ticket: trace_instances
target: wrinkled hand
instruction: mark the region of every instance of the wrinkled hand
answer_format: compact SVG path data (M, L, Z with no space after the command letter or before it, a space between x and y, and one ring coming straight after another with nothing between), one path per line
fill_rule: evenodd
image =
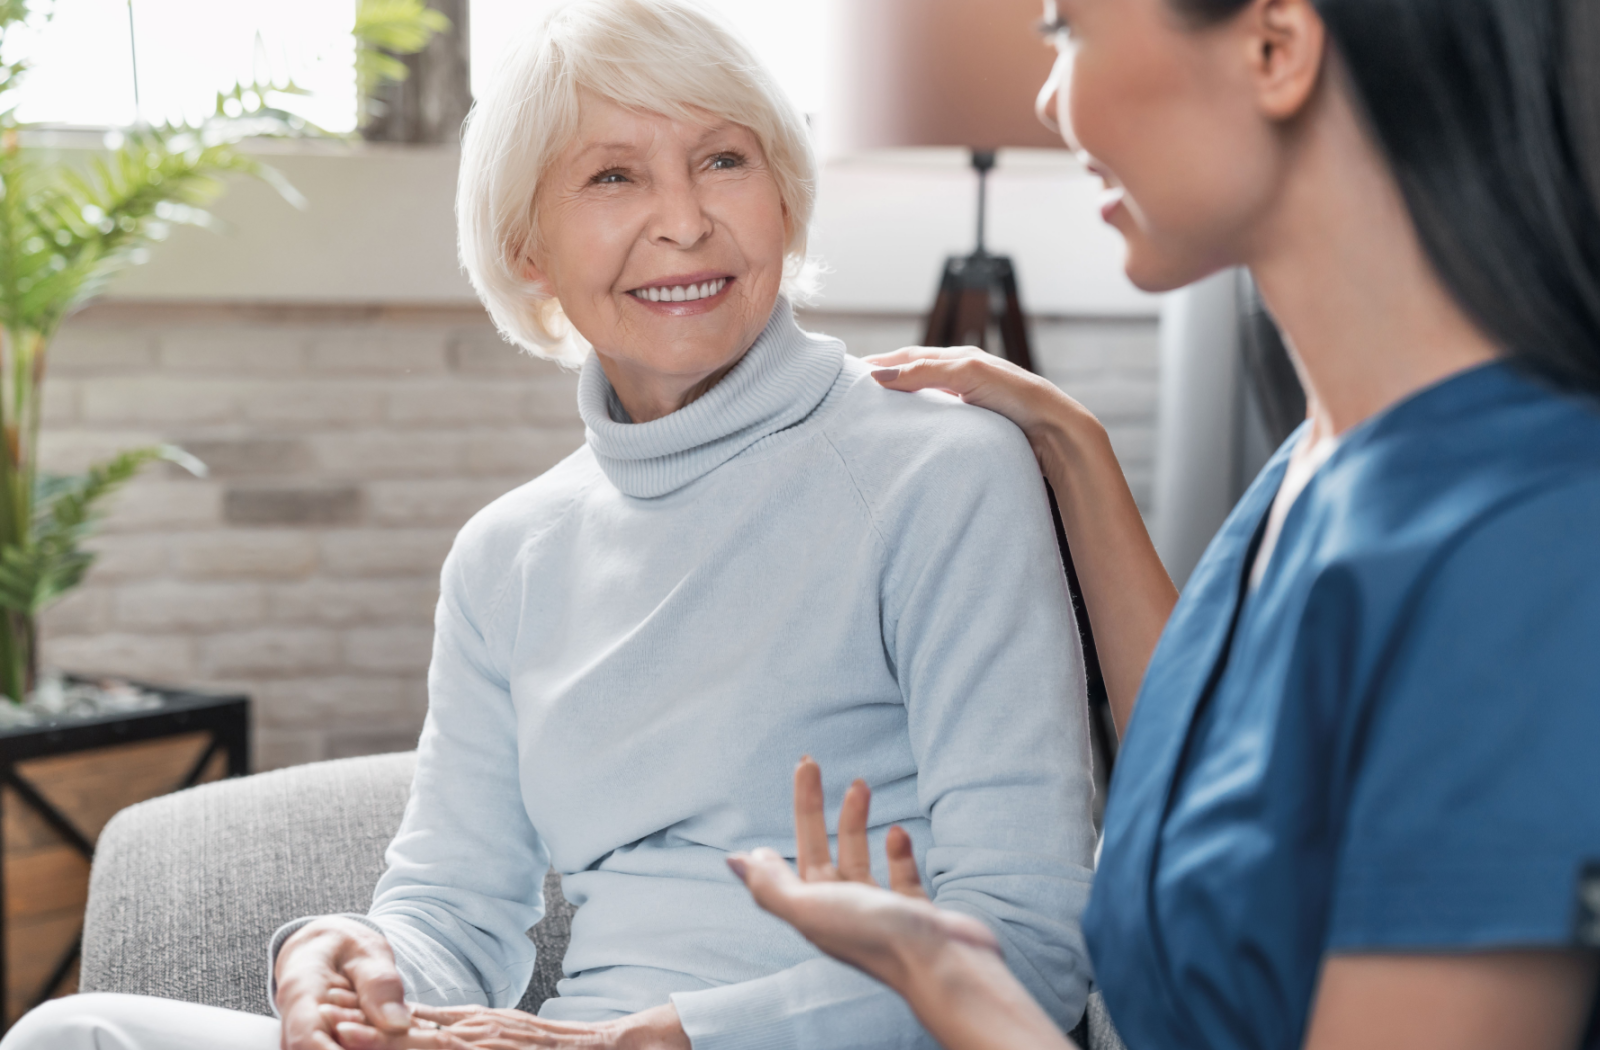
M282 1020L281 1050L340 1050L333 1023L326 1011L330 1003L359 1012L381 1037L393 1041L409 1029L410 1013L404 1004L404 989L390 947L381 934L366 925L346 918L330 917L313 921L291 936L280 948L275 969L277 984L276 1004Z
M551 1021L517 1010L477 1006L433 1007L411 1003L411 1029L399 1037L385 1034L370 1026L352 996L335 994L334 1000L323 1008L345 1050L530 1050L534 1048L558 1048L562 1050L690 1050L673 1006L658 1007L612 1022L586 1024Z
M1048 452L1047 443L1062 435L1072 435L1082 427L1096 428L1099 424L1083 406L1042 377L974 346L941 348L911 347L863 359L874 368L873 377L885 388L902 391L929 389L947 391L968 403L1004 415L1022 430L1042 460Z
M792 925L823 952L867 972L904 995L908 993L916 962L933 957L941 947L957 942L999 954L1000 948L992 931L976 918L934 907L922 887L909 835L897 826L890 829L887 840L889 890L880 889L872 877L867 832L871 789L861 780L854 781L842 802L838 827L838 863L833 862L826 826L820 768L807 756L795 771L795 812L798 874L774 851L765 848L729 857L729 867L743 880L760 906Z

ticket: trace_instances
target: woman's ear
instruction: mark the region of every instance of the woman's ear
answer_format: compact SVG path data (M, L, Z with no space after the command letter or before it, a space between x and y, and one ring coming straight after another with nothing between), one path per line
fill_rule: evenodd
M1312 96L1319 81L1326 57L1326 26L1311 0L1256 0L1246 17L1246 34L1250 66L1261 111L1270 120L1288 120L1299 114Z
M533 284L538 285L545 294L553 294L546 272L535 261L530 254L523 253L519 268L519 272L523 279Z

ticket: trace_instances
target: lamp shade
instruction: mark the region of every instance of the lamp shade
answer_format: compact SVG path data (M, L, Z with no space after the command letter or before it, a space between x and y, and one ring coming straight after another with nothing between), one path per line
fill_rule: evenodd
M1054 62L1055 50L1035 30L1042 13L1041 0L843 0L836 6L840 39L828 126L833 148L844 152L880 148L932 146L992 149L1008 147L1065 148L1062 140L1039 123L1034 114L1033 103Z

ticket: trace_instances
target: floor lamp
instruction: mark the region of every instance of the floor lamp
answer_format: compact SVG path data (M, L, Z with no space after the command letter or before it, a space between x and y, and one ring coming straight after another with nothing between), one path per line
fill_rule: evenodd
M1035 31L1041 9L1038 0L843 0L837 6L840 33L833 99L825 124L832 153L912 147L958 147L968 149L977 178L977 237L973 253L947 259L924 335L924 346L974 345L988 350L990 328L999 331L999 355L1032 372L1035 368L1012 260L988 251L986 243L987 183L999 148L1066 148L1060 138L1036 121L1032 103L1054 64L1055 52ZM1091 627L1053 491L1050 496L1062 559L1081 635L1097 749L1107 772L1115 755L1115 737Z

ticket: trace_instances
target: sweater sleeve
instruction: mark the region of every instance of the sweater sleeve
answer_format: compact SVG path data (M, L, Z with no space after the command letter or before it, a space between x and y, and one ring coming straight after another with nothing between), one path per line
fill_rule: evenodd
M376 887L369 917L389 939L409 996L430 1005L480 1004L506 1008L517 1004L532 974L535 951L527 932L544 914L542 881L549 864L548 852L521 802L516 722L507 681L493 660L473 603L486 601L500 591L505 577L472 580L465 564L473 545L466 531L444 566L429 676L429 709L419 742L416 774L401 825L386 854L387 868Z
M1092 873L1091 779L1082 659L1042 481L1024 438L1008 422L962 406L951 406L961 414L947 441L911 451L894 465L894 480L862 479L861 489L886 547L882 618L884 645L902 689L917 768L919 803L931 826L923 874L936 904L978 917L998 933L1009 967L1064 1030L1076 1024L1086 1003L1089 969L1080 924ZM844 1050L873 1047L934 1047L903 1001L875 980L830 959L817 959L756 980L672 997L695 1050Z

